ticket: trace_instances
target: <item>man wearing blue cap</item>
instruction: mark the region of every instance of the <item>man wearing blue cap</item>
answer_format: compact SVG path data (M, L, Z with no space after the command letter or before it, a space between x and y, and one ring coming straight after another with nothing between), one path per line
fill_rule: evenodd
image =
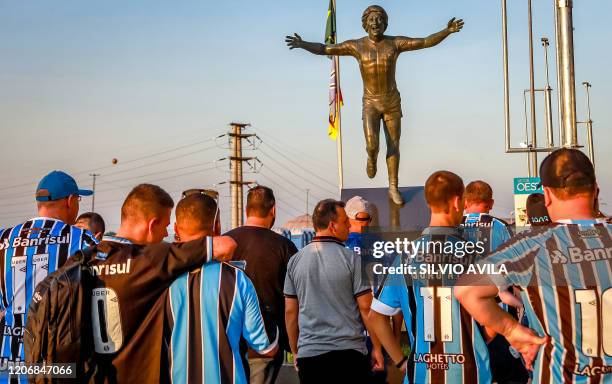
M0 308L2 312L0 327L3 331L0 341L0 382L8 381L7 372L10 366L19 365L23 360L23 330L25 329L27 310L36 285L48 275L64 264L68 257L78 251L96 243L92 235L85 230L73 226L79 211L79 203L81 196L88 196L94 193L90 190L79 189L74 179L66 173L59 171L52 171L39 182L35 195L39 216L28 220L11 228L0 229Z

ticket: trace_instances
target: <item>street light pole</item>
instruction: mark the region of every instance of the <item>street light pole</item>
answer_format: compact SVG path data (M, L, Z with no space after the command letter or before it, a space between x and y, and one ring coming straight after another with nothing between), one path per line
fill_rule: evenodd
M88 174L93 177L92 189L93 193L92 196L92 200L91 211L94 212L95 212L95 200L96 182L96 178L101 175L96 173L90 173L92 174Z

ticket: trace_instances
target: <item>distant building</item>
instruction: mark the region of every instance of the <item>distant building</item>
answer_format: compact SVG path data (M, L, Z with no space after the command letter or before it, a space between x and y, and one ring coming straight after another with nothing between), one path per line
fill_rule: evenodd
M311 242L315 232L313 228L312 216L308 214L304 214L291 219L284 223L282 227L273 229L278 233L281 234L291 240L299 250L306 245Z

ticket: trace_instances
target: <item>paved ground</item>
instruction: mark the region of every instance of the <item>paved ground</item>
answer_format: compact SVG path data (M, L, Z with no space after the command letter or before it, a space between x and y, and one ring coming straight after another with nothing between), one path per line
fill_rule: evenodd
M294 369L293 365L285 364L281 369L277 380L277 384L299 384L299 380L297 374ZM402 384L402 377L400 372L396 368L392 366L388 366L388 384Z

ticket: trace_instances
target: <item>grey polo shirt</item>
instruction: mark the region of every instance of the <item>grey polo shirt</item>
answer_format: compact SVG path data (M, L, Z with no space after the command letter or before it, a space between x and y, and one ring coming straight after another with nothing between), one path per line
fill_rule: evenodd
M371 293L371 289L362 283L361 274L361 259L351 250L347 249L341 241L332 237L315 237L312 242L302 249L289 260L284 288L284 296L291 298L297 298L299 305L298 326L299 324L298 357L311 357L332 351L353 349L365 354L367 353L365 342L364 328L356 299L359 295Z

